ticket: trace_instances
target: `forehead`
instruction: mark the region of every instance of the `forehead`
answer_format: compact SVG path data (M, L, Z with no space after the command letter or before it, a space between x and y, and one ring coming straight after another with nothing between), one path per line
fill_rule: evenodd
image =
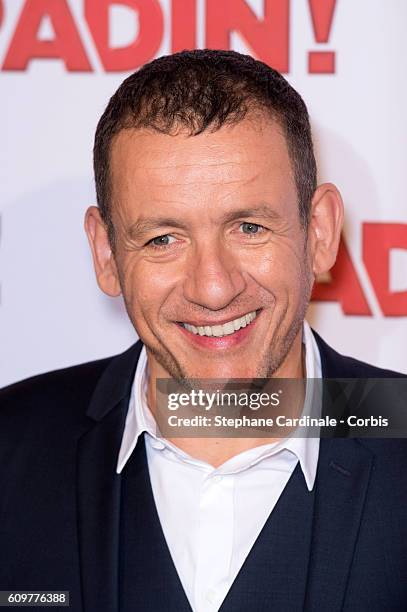
M236 124L224 126L213 132L208 131L193 137L181 130L175 135L169 135L146 129L123 129L113 140L111 149L110 166L113 199L116 206L127 208L146 201L156 201L164 198L176 201L184 198L209 202L225 200L237 193L242 194L272 191L276 197L293 196L295 191L287 145L281 126L269 118L249 117Z

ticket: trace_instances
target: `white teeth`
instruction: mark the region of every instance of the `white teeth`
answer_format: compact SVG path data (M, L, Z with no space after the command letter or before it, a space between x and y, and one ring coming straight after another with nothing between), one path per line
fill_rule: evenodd
M224 335L228 335L234 333L234 326L232 322L228 322L228 323L222 325L223 333Z
M223 332L222 325L212 326L212 335L216 337L220 337L224 335Z
M209 326L196 326L185 323L184 326L187 330L197 335L205 336L222 337L226 335L229 335L251 323L257 316L256 310L241 317L221 325Z

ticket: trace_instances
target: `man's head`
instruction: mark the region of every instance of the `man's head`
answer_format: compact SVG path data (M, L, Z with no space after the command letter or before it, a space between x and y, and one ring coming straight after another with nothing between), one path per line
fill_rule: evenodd
M310 297L314 275L330 268L335 258L342 216L340 197L333 185L316 186L316 169L307 110L301 98L280 74L250 57L229 51L197 50L157 59L126 79L111 100L96 130L94 157L98 209L92 207L87 211L86 226L93 252L99 284L108 295L123 294L130 319L147 348L151 366L162 376L165 372L177 377L234 377L269 376L301 353L301 326Z

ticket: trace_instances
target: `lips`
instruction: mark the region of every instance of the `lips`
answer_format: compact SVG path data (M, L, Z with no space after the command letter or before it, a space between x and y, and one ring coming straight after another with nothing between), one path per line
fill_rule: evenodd
M239 317L213 325L202 325L206 321L195 320L189 323L177 322L177 327L179 331L191 347L195 347L205 352L205 353L214 355L237 350L249 342L256 327L258 319L261 319L263 308L258 310L249 312ZM213 335L208 335L207 331L212 332ZM199 326L195 323L203 323ZM250 323L246 322L250 319ZM214 323L213 318L211 323ZM236 331L235 326L238 328Z
M242 328L246 327L248 325L255 319L257 315L256 311L252 311L242 316L219 325L201 325L197 326L186 323L182 323L182 326L188 331L195 335L221 338L233 334Z

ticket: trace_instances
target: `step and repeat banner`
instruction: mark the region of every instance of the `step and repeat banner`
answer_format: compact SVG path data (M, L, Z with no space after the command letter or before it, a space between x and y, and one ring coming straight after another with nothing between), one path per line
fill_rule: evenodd
M317 284L307 318L335 349L383 367L407 372L407 201L406 194L407 142L407 2L401 0L157 0L0 0L0 119L1 123L0 276L1 352L0 386L31 375L120 352L136 340L121 300L105 297L97 287L83 225L84 212L95 200L92 171L92 149L95 126L111 94L128 74L157 56L187 48L224 48L251 54L284 73L306 101L312 120L320 181L332 181L340 188L346 207L346 222L337 262L331 273Z

